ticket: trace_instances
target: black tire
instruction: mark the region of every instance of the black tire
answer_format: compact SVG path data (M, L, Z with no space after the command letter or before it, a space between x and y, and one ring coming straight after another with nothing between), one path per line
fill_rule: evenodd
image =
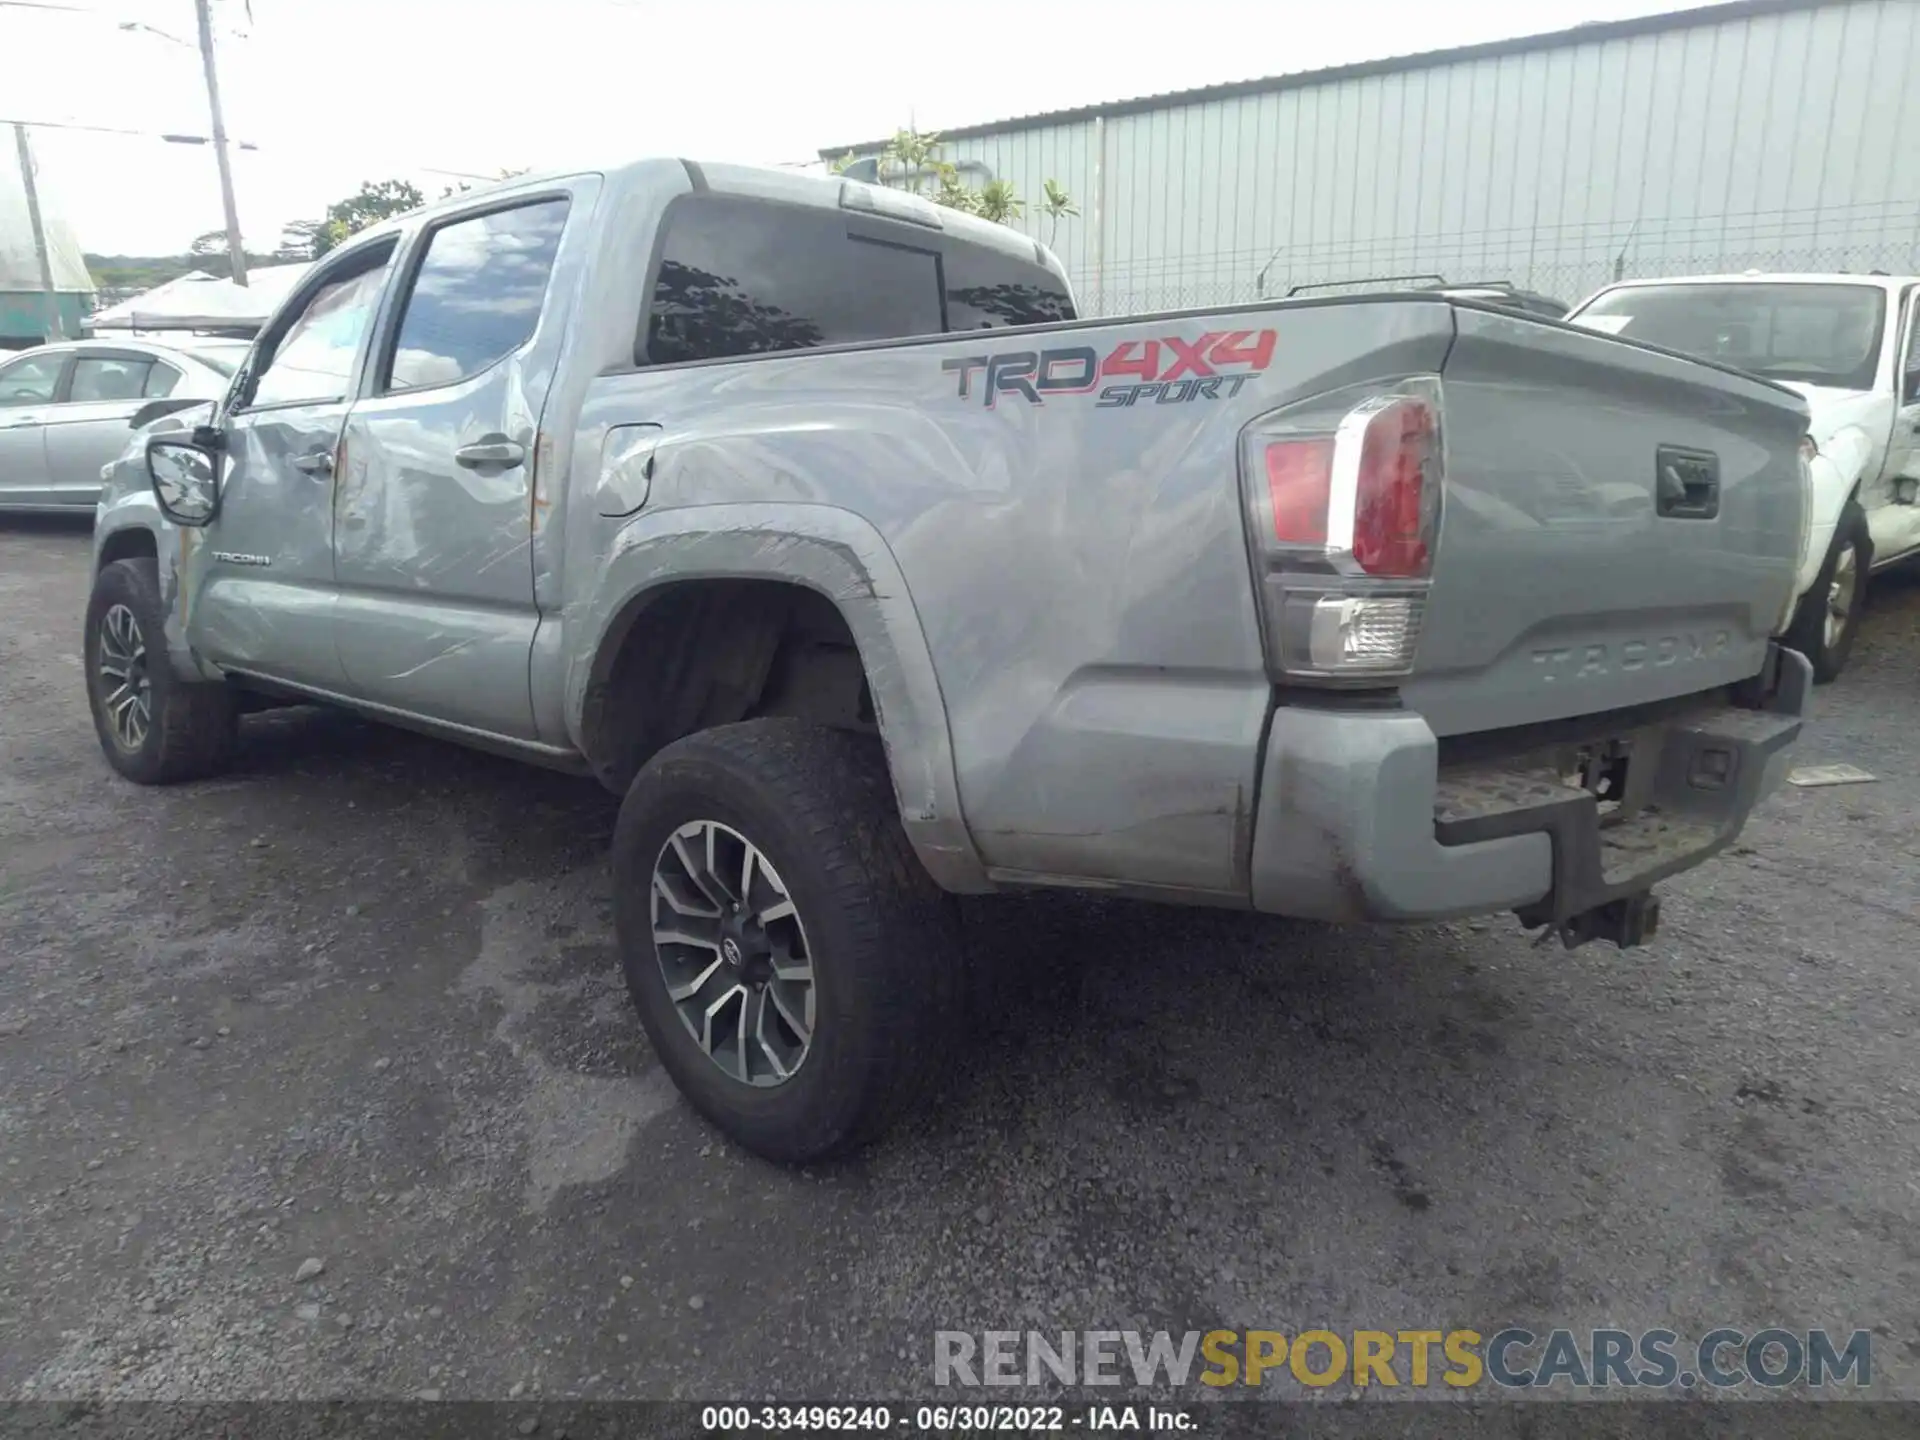
M915 1103L942 1069L961 1024L963 965L957 904L926 875L902 829L882 749L874 739L789 719L766 719L708 729L667 746L639 772L622 804L613 844L616 931L629 991L660 1061L696 1110L741 1146L771 1160L801 1164L849 1153L873 1141ZM775 869L802 923L812 966L815 1010L809 1047L789 1078L768 1088L751 1085L720 1067L683 1021L667 990L653 935L652 895L656 862L681 826L714 821L748 840Z
M89 704L99 741L109 763L122 776L139 784L160 785L206 777L224 770L232 760L237 736L237 710L233 693L223 684L185 682L175 674L165 655L164 620L156 560L136 557L107 564L97 576L86 612L84 650ZM148 688L149 721L135 744L120 736L108 711L108 696L119 684L102 671L103 623L117 606L130 611L146 654L142 669Z
M1865 599L1873 546L1865 515L1856 500L1848 499L1828 553L1814 581L1800 601L1783 641L1807 657L1812 665L1815 683L1830 683L1843 671L1857 633ZM1853 581L1837 633L1831 635L1828 624L1836 574L1841 573L1847 552L1851 551Z

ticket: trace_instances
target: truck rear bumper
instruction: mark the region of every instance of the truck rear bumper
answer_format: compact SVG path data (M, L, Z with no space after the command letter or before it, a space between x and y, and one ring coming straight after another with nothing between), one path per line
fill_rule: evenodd
M1390 711L1337 711L1284 707L1275 713L1266 748L1251 854L1251 897L1256 910L1332 921L1429 919L1515 909L1524 922L1565 928L1573 918L1642 892L1661 879L1697 864L1732 842L1756 804L1783 782L1811 680L1810 666L1797 653L1775 646L1762 681L1736 705L1710 706L1621 729L1632 741L1627 794L1637 808L1625 818L1608 815L1594 793L1566 783L1536 754L1442 768L1440 744L1420 715Z

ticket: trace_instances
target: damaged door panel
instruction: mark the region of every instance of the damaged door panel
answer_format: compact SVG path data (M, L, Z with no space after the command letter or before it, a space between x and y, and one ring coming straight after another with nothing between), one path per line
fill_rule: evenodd
M573 198L564 192L452 216L414 239L401 287L383 329L368 391L347 422L346 467L338 490L334 574L337 585L336 634L347 679L356 696L409 713L520 739L537 738L527 665L539 619L534 597L531 537L536 437L563 317L544 318L550 280Z
M394 247L389 239L351 248L307 280L287 311L264 335L222 428L221 495L218 516L197 544L187 548L189 629L194 645L224 668L334 692L345 680L334 638L334 498L343 426Z

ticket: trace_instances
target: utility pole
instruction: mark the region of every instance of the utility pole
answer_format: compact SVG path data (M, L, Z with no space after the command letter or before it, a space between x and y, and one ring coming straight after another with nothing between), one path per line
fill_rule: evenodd
M47 340L65 339L65 333L37 191L33 159L26 125L16 122L13 127L32 240L47 311Z
M246 263L232 180L227 138L220 103L214 48L210 0L196 0L199 47L202 59L210 114L211 134L215 150L222 195L233 282L242 288L247 285Z

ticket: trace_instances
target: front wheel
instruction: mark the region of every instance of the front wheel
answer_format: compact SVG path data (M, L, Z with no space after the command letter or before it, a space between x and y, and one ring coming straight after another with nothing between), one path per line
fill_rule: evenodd
M216 774L230 763L238 733L234 695L223 685L183 681L172 669L167 656L157 563L151 558L137 558L108 563L96 579L85 618L84 649L89 704L103 753L117 773L140 784L166 784Z
M769 1159L799 1164L849 1152L877 1138L921 1093L943 1064L961 1012L961 954L956 905L928 877L902 831L881 747L873 739L796 721L770 718L703 731L664 748L636 777L618 815L613 856L617 937L629 993L662 1064L696 1110L742 1146Z
M1868 569L1871 563L1871 539L1864 511L1851 499L1844 509L1827 556L1817 577L1800 601L1784 638L1786 643L1809 658L1816 683L1831 683L1843 670L1852 647L1865 600Z

